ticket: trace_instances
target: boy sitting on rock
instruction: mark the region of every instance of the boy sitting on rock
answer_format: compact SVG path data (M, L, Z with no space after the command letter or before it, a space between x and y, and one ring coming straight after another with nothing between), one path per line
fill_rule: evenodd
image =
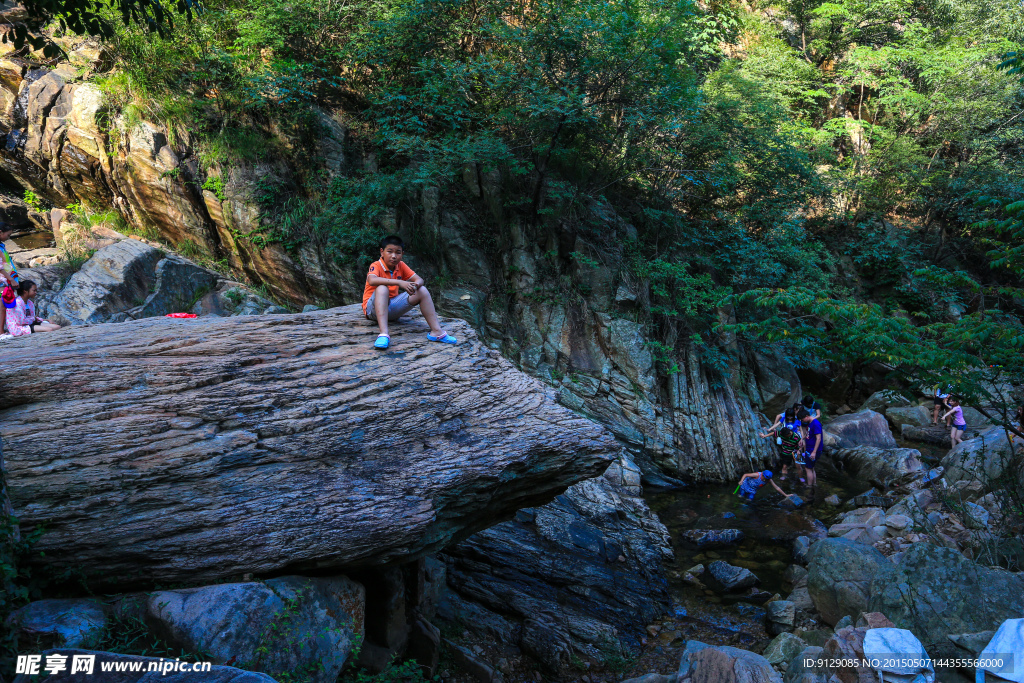
M398 236L389 235L380 242L380 258L370 266L366 279L363 298L363 311L367 318L377 321L380 331L374 345L377 349L387 349L390 343L389 321L394 321L417 305L430 328L427 340L455 345L458 340L441 329L431 295L424 285L424 280L402 262L404 243Z

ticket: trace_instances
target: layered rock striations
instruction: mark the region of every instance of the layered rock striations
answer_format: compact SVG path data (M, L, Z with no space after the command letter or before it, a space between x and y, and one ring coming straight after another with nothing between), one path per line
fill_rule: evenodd
M331 299L336 291L356 292L349 273L341 273L315 244L304 244L294 253L264 238L260 211L249 198L248 185L253 173L226 169L215 190L203 189L205 178L213 171L201 169L195 142L185 130L175 131L148 121L130 121L119 115L98 85L82 79L82 68L103 68L99 63L62 64L51 70L10 55L0 58L0 135L5 137L0 149L0 171L60 206L79 204L101 210L110 206L133 224L152 228L173 245L187 244L223 259L233 270L267 284L278 296L300 304L315 299ZM345 130L325 116L323 145L334 149ZM87 45L69 51L72 60L92 53Z
M448 595L442 603L438 614L451 622L463 625L471 639L520 649L553 671L566 667L579 652L599 660L613 653L638 651L646 625L663 614L671 602L661 561L672 556L668 532L640 496L638 470L624 457L602 476L577 484L545 506L520 510L512 520L498 524L446 549L441 556L447 564Z
M94 584L163 581L209 582L241 574L346 568L406 561L431 553L511 516L517 509L546 503L570 485L602 473L620 449L605 429L557 405L546 388L482 345L465 323L447 321L448 329L465 341L457 347L426 342L426 326L420 319L392 326L393 347L384 354L371 347L376 331L354 306L307 314L188 320L145 319L114 325L85 326L12 340L7 348L20 362L0 367L0 420L3 424L10 500L23 526L47 525L36 547L54 565L77 568Z

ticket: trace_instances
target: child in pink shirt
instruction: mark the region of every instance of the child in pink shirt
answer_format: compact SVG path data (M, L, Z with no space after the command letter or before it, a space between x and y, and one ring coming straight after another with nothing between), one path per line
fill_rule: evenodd
M951 398L947 400L952 408L943 416L942 420L952 415L951 434L951 442L953 447L962 442L962 437L967 426L959 400L955 398Z

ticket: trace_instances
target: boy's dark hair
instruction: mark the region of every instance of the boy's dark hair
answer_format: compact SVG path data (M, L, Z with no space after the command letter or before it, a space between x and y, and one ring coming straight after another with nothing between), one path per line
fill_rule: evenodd
M813 407L815 402L814 398L810 395L805 395L802 400L802 405L808 408Z
M380 249L385 249L389 245L394 245L400 247L404 252L405 246L403 240L399 236L395 235L389 235L380 240Z
M17 289L17 293L21 295L26 293L37 285L31 280L24 280L19 282Z
M785 428L781 431L780 435L787 438L793 435L793 431L789 428Z
M0 233L9 232L13 232L13 226L3 221L0 221Z
M804 418L810 417L811 413L805 408L801 408L798 412L797 417L801 420L806 419Z

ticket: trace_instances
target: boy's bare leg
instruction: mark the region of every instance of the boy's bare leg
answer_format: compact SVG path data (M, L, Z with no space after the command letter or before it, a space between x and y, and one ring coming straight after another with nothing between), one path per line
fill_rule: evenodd
M388 286L384 285L378 285L375 290L374 301L374 308L376 315L379 328L382 335L389 335L388 307L390 299Z
M429 326L432 334L436 337L445 333L441 329L431 295L425 286L420 286L414 294L410 295L409 299L410 303L419 305L422 314Z

